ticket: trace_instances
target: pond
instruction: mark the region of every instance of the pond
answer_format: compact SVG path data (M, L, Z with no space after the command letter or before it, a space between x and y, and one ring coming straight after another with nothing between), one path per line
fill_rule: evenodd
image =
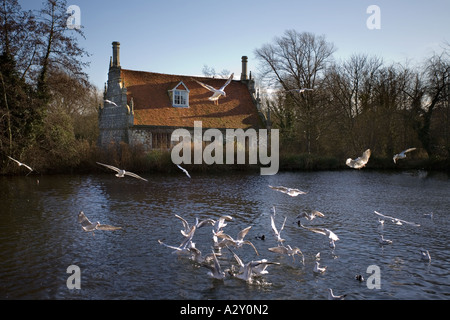
M450 299L450 258L449 241L450 179L446 174L421 171L385 172L366 170L343 170L316 172L281 172L273 176L241 173L223 174L191 174L191 180L185 174L145 174L147 182L130 177L116 178L114 174L0 177L0 299L75 299L192 300L227 299L242 300L327 300L327 289L332 288L335 294L346 294L347 300L410 299ZM267 268L268 273L257 277L250 283L229 275L222 281L207 276L209 269L191 260L188 254L176 254L157 240L176 247L183 241L182 222L175 215L181 216L192 225L196 219L217 219L224 215L232 216L222 231L234 238L242 229L252 226L244 239L252 242L259 254L248 244L238 248L230 247L245 263L252 260L263 259L278 263ZM286 219L281 235L284 245L299 248L303 255L290 256L268 251L279 244L273 234L269 218L276 209L275 222L278 229ZM193 240L203 255L213 252L212 225L196 229ZM123 230L84 232L76 218L81 210L93 222L121 226ZM223 247L217 258L223 271L237 264L230 251ZM331 249L328 237L305 228L328 228L340 238ZM269 185L297 188L307 193L295 197L270 189ZM398 225L388 219L381 225L374 211L421 225L415 226L405 223ZM309 221L302 218L300 227L298 214L318 210L325 216ZM320 266L327 268L324 273L318 274L312 271L320 251ZM421 248L429 250L431 261L421 260ZM393 242L383 246L378 242L380 234ZM77 266L79 273L68 270L69 266ZM364 276L363 282L355 279L357 274ZM69 286L78 282L80 289Z

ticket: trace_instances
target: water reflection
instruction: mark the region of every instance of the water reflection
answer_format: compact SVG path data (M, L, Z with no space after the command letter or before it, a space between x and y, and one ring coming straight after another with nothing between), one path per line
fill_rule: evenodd
M449 236L450 181L446 175L411 172L400 173L346 170L332 172L280 173L274 176L259 176L250 174L196 175L190 180L183 175L147 175L148 183L133 179L119 179L111 175L61 176L41 176L38 184L35 177L0 177L0 299L308 299L326 299L328 287L348 294L347 299L448 299L450 295L449 270L450 265ZM206 276L207 270L184 257L171 254L171 250L158 244L158 238L170 244L179 244L183 238L180 232L182 225L175 213L190 221L206 218L216 219L225 214L233 216L225 231L233 236L247 226L253 226L246 238L252 241L260 254L259 258L250 246L235 250L244 261L260 258L281 262L281 266L271 266L267 275L254 284L247 284L238 279L212 280ZM282 235L288 245L300 247L305 257L305 265L296 259L270 252L266 248L278 245L271 232L270 217L274 205L280 221L288 217ZM301 211L319 210L326 216L306 222L309 226L328 227L340 237L335 249L331 249L325 237L299 227L296 218ZM92 221L121 226L124 231L85 233L77 222L77 215L82 209ZM381 289L368 289L365 283L354 280L355 274L370 275L365 272L370 265L380 266L382 283ZM407 225L399 226L390 223L380 227L374 210L421 224L419 228ZM81 290L70 290L66 287L67 267L73 264L81 268ZM195 235L196 246L205 253L211 252L211 229L201 228ZM283 185L309 192L294 198L270 189L267 185ZM315 275L313 271L315 256L319 251L321 258L320 264L327 267L325 274ZM421 261L419 250L423 247L430 251L432 262ZM379 246L378 239L380 234L394 241L391 246ZM230 267L233 260L225 254L219 259L224 268ZM432 220L423 214L434 212ZM257 239L264 234L265 240Z

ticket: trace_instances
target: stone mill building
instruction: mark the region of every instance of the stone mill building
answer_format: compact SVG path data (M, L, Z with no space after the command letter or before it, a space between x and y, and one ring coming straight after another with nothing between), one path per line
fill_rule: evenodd
M193 131L194 121L202 121L203 130L210 128L223 129L231 129L266 128L265 119L260 110L260 101L255 89L255 81L247 73L247 57L242 57L242 72L239 80L235 77L226 88L227 96L219 98L219 105L215 105L212 101L208 100L212 93L198 84L195 80L208 84L218 89L225 83L226 79L166 74L125 69L120 65L120 42L113 42L107 82L104 93L104 102L99 111L99 146L106 148L123 142L132 145L142 145L145 150L158 149L169 149L171 145L171 133L178 128L184 128Z

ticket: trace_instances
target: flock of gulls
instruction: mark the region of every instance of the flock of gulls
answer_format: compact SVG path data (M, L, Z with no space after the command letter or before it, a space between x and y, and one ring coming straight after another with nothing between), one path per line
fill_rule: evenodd
M244 247L251 247L258 257L260 254L254 244L249 240L245 238L252 227L249 226L243 229L234 237L225 232L224 228L234 218L226 214L217 219L210 219L200 220L196 218L195 223L191 225L182 216L176 215L174 216L181 221L183 227L180 231L183 237L182 242L178 245L170 245L158 239L160 244L170 249L175 253L185 255L194 262L208 270L207 275L215 279L223 280L228 277L233 277L251 283L268 273L268 266L279 266L279 262L262 259L251 260L245 263L238 255L236 251ZM271 252L292 257L295 264L295 255L300 257L304 267L305 261L302 251L297 247L286 244L286 240L282 236L282 232L286 224L287 217L285 217L280 227L276 226L276 210L274 205L273 212L270 216L270 226L277 245L267 249ZM339 238L334 232L327 228L305 226L300 219L311 221L317 218L322 218L326 215L318 211L314 210L310 212L303 212L296 217L297 224L301 228L326 237L329 242L330 248L334 249ZM211 252L205 255L195 246L194 237L197 230L210 225L212 231L211 240ZM93 223L87 218L82 210L78 215L78 221L84 231L93 233L98 230L107 231L121 230L122 227L103 224L99 222ZM361 156L355 159L347 158L346 163L350 168L361 169L368 163L371 153L368 148ZM398 225L406 224L417 227L421 225L373 211L378 217L378 223L382 226L386 220ZM147 182L148 180L134 173L106 164L97 162L97 164L116 172L115 176L121 178L128 176ZM281 186L273 186L269 185L269 189L286 194L291 197L295 197L308 193L298 189ZM320 252L315 255L315 261L312 270L315 274L326 273L327 267L320 265ZM217 257L222 257L228 253L230 254L229 268L223 269ZM223 90L229 83L234 75L231 75L226 84L209 99L216 102L221 95L225 95ZM392 161L396 162L406 157L406 153L413 151L416 148L409 148L394 156ZM335 295L332 289L328 287L328 299L335 300L343 300L347 295ZM420 254L422 259L430 262L431 258L428 250L422 249ZM29 166L13 158L8 158L27 169L29 174L35 170ZM387 245L392 244L392 240L386 239L380 234L379 241L380 245ZM188 171L177 164L178 168L189 178L191 177ZM361 274L354 277L359 281L364 281ZM255 238L265 240L265 235Z

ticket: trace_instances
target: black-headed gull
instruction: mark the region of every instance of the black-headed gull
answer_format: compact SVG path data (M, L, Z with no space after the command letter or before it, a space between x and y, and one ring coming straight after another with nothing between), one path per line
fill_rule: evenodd
M31 167L13 158L9 156L8 157L8 158L15 162L20 166L18 167L22 166L26 168L30 171L29 173L31 173L33 171L34 171Z
M290 92L294 92L292 91L296 92L301 93L308 91L312 91L315 89L307 88L301 88L297 89L292 89L287 91Z
M78 221L81 225L83 230L87 232L93 232L93 235L95 230L98 230L113 231L122 229L122 227L118 227L110 225L100 224L100 222L92 223L86 216L82 210L78 215Z
M285 187L283 186L276 186L276 187L269 185L269 188L287 194L292 197L293 197L300 195L308 193L298 189Z
M393 242L392 240L386 239L382 236L384 235L380 235L379 239L379 243L383 245L385 245L392 244Z
M401 225L404 223L414 226L418 227L421 225L413 222L410 222L397 218L385 215L382 214L376 211L373 212L378 215L387 219L391 220L394 224Z
M259 275L268 274L267 267L270 265L281 265L277 262L271 262L265 259L258 260L254 261L253 260L245 264L243 262L236 253L232 251L229 247L227 247L232 254L239 267L239 271L236 273L232 273L232 275L243 280L248 281L252 281L252 274Z
M295 254L303 256L302 257L303 265L304 263L304 258L303 254L299 248L297 247L292 248L290 245L285 246L283 245L281 246L280 246L268 248L268 250L272 252L281 254L285 254L289 256L292 256L293 260L294 263L295 261Z
M273 233L278 243L279 242L283 242L286 240L281 238L281 232L284 228L286 221L287 217L285 217L284 221L280 229L281 230L277 230L275 223L275 207L273 207L273 209L274 213L270 216L271 221L271 225Z
M330 288L328 288L328 300L345 300L343 299L347 296L346 294L340 295L334 295L332 289Z
M216 233L216 236L224 240L218 243L218 247L222 248L225 246L231 245L237 248L241 247L245 244L252 246L257 255L259 255L259 254L255 246L248 240L243 240L244 238L251 228L251 226L249 226L239 232L236 239L233 239L230 235L223 233L223 231Z
M177 163L177 167L183 171L190 179L191 177L188 171L179 165Z
M368 150L364 151L363 155L353 160L354 159L348 158L346 161L346 165L350 167L350 168L359 169L363 168L368 162L371 154L371 150L370 149L366 149Z
M184 228L181 232L184 237L187 237L190 232L191 232L191 228L192 228L186 220L180 216L176 214L174 216L181 220ZM197 217L196 220L195 225L197 229L202 227L208 224L213 225L215 221L211 219L207 219L200 221L199 221Z
M226 96L226 92L224 91L227 86L229 85L233 78L234 74L233 72L231 75L224 85L219 89L217 89L207 84L201 82L194 79L194 81L195 81L203 87L212 92L213 92L213 94L209 99L210 101L214 101L214 105L218 105L218 101L221 96L227 97Z
M114 166L97 162L96 163L98 164L106 167L117 172L116 177L122 178L126 175L139 179L144 181L148 181L148 180L134 173L120 169Z
M395 154L393 158L394 163L398 162L397 161L397 160L406 158L406 153L416 150L416 148L409 148L403 151L398 154Z
M319 234L325 235L330 239L330 243L332 241L338 241L339 239L337 235L333 232L330 230L326 228L312 227L306 227L302 225L299 225L302 227L306 229Z
M315 273L324 273L326 271L327 267L320 267L320 265L318 261L316 261L314 266L313 271Z
M202 265L210 270L207 274L211 277L215 279L222 280L226 277L226 275L224 271L223 272L216 256L216 252L212 252L212 255L213 265L206 264L202 264Z
M324 214L316 210L312 210L311 212L307 212L305 211L299 214L296 218L296 219L305 218L310 221L317 217L324 217Z

